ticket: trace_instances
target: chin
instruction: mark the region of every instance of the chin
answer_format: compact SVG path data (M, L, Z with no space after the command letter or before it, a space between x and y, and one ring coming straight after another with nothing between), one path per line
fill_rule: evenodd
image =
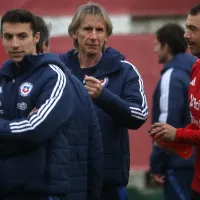
M13 62L18 63L20 63L21 62L23 58L21 57L19 58L10 58Z
M193 54L193 55L198 57L200 60L200 51L199 53Z
M95 56L99 54L98 53L97 51L87 51L87 55L91 56Z
M158 60L159 65L160 64L164 64L163 60Z
M197 56L199 59L200 57L200 51L198 52L191 49L190 50L192 55Z

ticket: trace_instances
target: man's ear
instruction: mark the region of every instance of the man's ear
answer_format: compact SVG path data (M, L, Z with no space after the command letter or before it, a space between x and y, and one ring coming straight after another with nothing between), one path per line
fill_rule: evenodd
M172 50L170 49L168 44L166 42L163 46L163 49L167 52Z
M77 35L75 34L72 35L73 40L77 40Z
M39 42L40 38L40 32L37 32L34 36L34 43L37 44Z
M77 31L76 30L72 35L72 39L75 40L79 39L78 38L77 34L78 35Z
M46 44L46 42L45 40L42 44L41 51L42 49L42 53L49 53L49 45Z

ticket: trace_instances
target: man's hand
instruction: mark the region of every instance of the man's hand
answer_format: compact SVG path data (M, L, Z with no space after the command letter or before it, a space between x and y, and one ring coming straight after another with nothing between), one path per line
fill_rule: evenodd
M165 176L163 175L155 174L151 174L152 179L157 183L159 184L163 184L164 182Z
M160 141L174 141L176 137L176 133L177 129L173 127L168 124L162 123L156 123L152 125L150 130L149 131L149 135L152 136L155 142Z
M97 79L91 76L85 76L84 80L85 82L85 87L88 91L88 92L92 99L93 98L97 98L99 95L100 97L100 95L102 91L102 87L101 82Z

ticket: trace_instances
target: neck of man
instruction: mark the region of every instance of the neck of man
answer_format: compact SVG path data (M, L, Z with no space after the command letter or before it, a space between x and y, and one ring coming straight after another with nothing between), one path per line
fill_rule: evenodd
M168 54L166 58L166 60L164 64L165 64L172 60L173 56L174 55Z
M94 55L84 54L80 52L79 51L78 57L81 69L82 68L86 68L91 67L97 65L97 64L100 60L102 56L102 52L101 51L98 55Z
M24 55L23 59L22 60L18 62L14 62L19 69L23 61L25 56L30 55L36 56L37 54L36 49L35 52L34 50L32 54L28 54Z
M200 60L200 53L196 54L194 56L198 57Z

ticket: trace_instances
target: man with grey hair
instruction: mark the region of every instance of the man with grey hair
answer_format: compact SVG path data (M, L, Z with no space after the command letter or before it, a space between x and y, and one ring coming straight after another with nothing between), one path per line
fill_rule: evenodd
M124 56L116 50L112 48L106 48L107 39L112 33L113 26L111 21L105 10L98 3L89 3L80 6L75 13L69 26L68 31L73 41L74 49L66 53L60 55L61 60L66 64L72 72L85 86L95 106L103 138L104 156L104 181L101 200L124 200L128 198L125 187L128 183L130 164L130 159L129 142L128 129L136 130L144 124L148 115L148 111L145 93L144 92L143 81L140 74L135 66L126 60Z

